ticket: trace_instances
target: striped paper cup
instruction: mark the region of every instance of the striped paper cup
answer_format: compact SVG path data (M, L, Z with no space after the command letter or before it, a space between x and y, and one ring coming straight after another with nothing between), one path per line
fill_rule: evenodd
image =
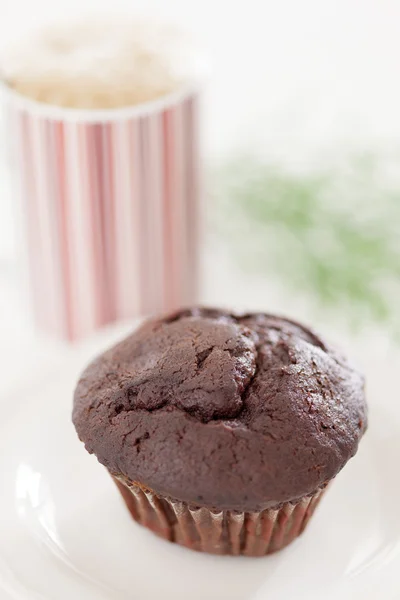
M198 100L199 93L197 84L137 107L105 110L68 109L42 104L24 97L2 84L14 169L21 199L21 211L28 264L29 282L35 320L40 329L73 341L110 322L168 310L197 301L200 185L199 177Z

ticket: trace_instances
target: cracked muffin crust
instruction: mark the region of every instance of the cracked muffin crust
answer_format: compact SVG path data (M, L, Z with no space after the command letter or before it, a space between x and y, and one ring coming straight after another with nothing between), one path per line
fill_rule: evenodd
M147 322L130 336L95 360L84 372L75 390L73 420L79 436L85 445L112 474L137 482L161 496L216 510L255 511L278 507L314 494L331 480L355 453L367 422L363 377L340 355L312 332L290 320L266 314L237 315L216 309L196 308L178 312Z

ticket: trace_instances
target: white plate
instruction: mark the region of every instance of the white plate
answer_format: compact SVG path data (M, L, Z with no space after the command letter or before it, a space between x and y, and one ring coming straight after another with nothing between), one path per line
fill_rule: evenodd
M9 400L0 427L0 598L47 600L147 600L247 600L318 599L325 598L374 600L379 597L388 600L400 597L400 536L399 501L400 421L396 398L380 390L379 377L396 397L398 390L388 384L392 368L380 373L370 391L370 427L358 453L333 483L305 533L287 549L270 557L260 559L217 557L192 552L161 540L132 521L111 479L94 457L87 454L77 438L70 421L71 397L76 377L91 351L71 357L47 383L19 398Z

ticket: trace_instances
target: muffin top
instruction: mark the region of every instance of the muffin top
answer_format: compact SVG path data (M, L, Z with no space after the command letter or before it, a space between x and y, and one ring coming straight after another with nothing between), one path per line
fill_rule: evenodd
M73 420L79 436L89 451L114 474L123 476L150 488L160 494L195 505L224 510L259 510L299 499L315 492L333 478L355 452L366 427L366 406L364 396L364 379L346 360L311 331L292 321L262 313L238 315L211 308L194 308L174 313L148 322L123 341L96 359L83 373L75 390Z

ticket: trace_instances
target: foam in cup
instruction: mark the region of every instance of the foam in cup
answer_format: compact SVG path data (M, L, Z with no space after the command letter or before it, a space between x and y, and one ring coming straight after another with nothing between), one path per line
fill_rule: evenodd
M167 95L182 88L189 81L191 56L190 45L182 33L170 27L141 22L130 18L92 19L45 28L29 37L25 42L14 45L5 52L1 64L1 73L6 84L21 94L39 102L68 108L98 109L117 108L138 105Z

